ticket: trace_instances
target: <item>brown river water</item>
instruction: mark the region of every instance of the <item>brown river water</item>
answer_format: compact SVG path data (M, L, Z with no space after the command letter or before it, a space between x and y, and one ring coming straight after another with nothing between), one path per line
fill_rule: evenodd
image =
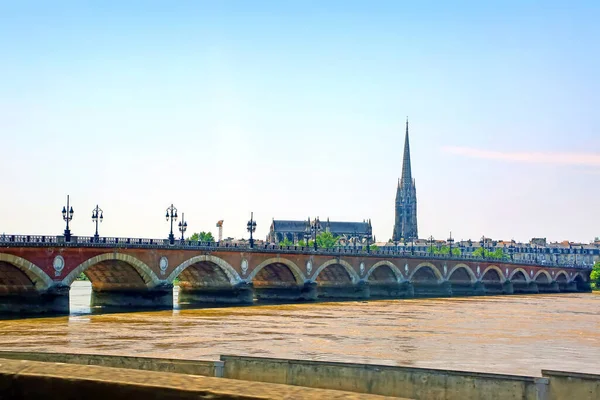
M425 367L540 376L540 369L548 369L600 373L600 294L573 294L476 297L274 305L120 313L93 313L89 308L90 287L88 282L76 282L71 291L72 315L63 317L0 320L0 350L62 352L162 357L205 360L216 360L222 354L228 354Z

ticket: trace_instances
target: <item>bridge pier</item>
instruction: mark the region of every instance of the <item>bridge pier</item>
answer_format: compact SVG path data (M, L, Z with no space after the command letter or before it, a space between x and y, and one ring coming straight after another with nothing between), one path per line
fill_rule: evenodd
M254 292L254 296L259 300L282 301L313 301L317 299L317 284L314 282L306 282L302 285L292 286L273 286L255 287Z
M533 282L528 282L530 283L524 282L519 281L517 282L513 282L513 287L515 295L516 294L537 294L539 293L539 289L537 283Z
M148 308L153 309L172 308L173 304L173 285L169 284L164 284L151 288L144 288L137 289L133 288L127 289L116 289L100 290L92 288L91 303L91 307L124 308Z
M411 283L406 281L399 283L369 283L369 288L370 298L407 298L414 297L414 289Z
M254 300L254 291L251 283L241 282L231 287L218 287L212 288L208 287L202 288L196 288L180 287L179 291L178 300L178 304L212 304L216 303L229 304L252 304Z
M537 284L539 291L539 293L559 293L560 291L558 283L555 280L554 282L546 283L539 283Z
M368 283L364 281L360 281L356 284L352 285L321 285L317 286L317 290L318 298L327 299L368 299L370 296L370 288Z
M68 314L70 310L69 305L69 294L70 286L57 285L51 287L44 291L27 291L7 293L0 295L0 314Z
M444 281L440 283L434 282L416 282L414 285L414 297L451 297L453 293L452 290L452 284L448 281Z
M502 293L507 294L514 294L515 292L513 283L507 280L502 285Z
M482 282L478 281L474 283L469 282L465 283L451 283L452 296L464 296L485 295L486 291L484 287Z

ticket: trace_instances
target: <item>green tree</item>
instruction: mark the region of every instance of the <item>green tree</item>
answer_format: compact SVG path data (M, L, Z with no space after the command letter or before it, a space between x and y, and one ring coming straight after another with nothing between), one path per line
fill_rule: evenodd
M89 281L89 278L85 275L86 274L82 272L76 279L78 281Z
M306 247L306 242L304 240L300 240L297 245L301 247ZM308 246L311 247L314 245L314 242L311 240L308 241Z
M599 261L594 264L590 277L593 289L600 290L600 261Z
M337 242L337 240L333 235L332 233L328 232L320 232L316 237L316 239L318 247L323 248L333 248Z
M473 251L473 256L478 257L482 257L482 256L487 259L502 260L508 260L508 256L504 251L504 249L500 248L495 249L497 250L491 251L480 247Z
M444 245L440 247L428 247L428 248L427 252L431 254L438 255L449 255L450 253L450 247L445 245ZM455 256L459 256L461 255L461 251L457 248L453 248L452 251L452 255Z
M279 245L282 246L294 246L294 243L291 241L287 238L287 237L283 239L285 240L279 242Z
M370 247L370 251L377 251L379 248L379 246L378 246L374 244L369 246Z
M192 234L188 239L188 240L193 241L210 242L214 242L215 240L211 232L207 232L201 231L203 232Z

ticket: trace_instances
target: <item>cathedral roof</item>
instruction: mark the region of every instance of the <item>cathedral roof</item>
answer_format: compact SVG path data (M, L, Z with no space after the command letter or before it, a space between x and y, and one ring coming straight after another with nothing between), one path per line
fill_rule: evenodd
M368 232L369 222L356 222L334 221L320 220L321 228L324 232L327 228L331 233L339 235L348 234L365 234ZM307 222L306 220L297 221L289 220L273 220L272 225L273 231L280 232L303 232L306 230Z
M307 222L306 220L297 221L289 220L273 220L272 225L274 231L285 232L303 232L306 230Z

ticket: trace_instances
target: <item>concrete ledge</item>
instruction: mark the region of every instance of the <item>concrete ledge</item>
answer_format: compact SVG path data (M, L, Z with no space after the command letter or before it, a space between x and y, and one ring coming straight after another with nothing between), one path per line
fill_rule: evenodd
M141 371L93 366L87 366L0 359L0 393L7 398L15 398L25 400L43 398L47 400L59 399L64 400L87 398L92 399L130 400L135 398L162 399L209 399L213 400L240 399L311 399L324 400L385 399L387 397L309 388L253 382L245 382L226 379L147 371Z
M600 400L600 375L596 374L546 370L542 370L542 375L549 379L549 394L548 399L553 400L566 399L589 400Z
M24 352L0 351L0 359L7 359L24 360L44 362L54 362L72 364L89 365L140 370L179 373L192 375L211 376L223 376L223 367L222 362L218 361L185 360L177 359L122 356L85 354L63 353Z
M223 355L221 359L225 364L224 378L258 381L344 391L431 400L506 399L540 400L544 399L547 383L546 379L524 376L483 373L464 371L444 370L378 365L280 359Z

